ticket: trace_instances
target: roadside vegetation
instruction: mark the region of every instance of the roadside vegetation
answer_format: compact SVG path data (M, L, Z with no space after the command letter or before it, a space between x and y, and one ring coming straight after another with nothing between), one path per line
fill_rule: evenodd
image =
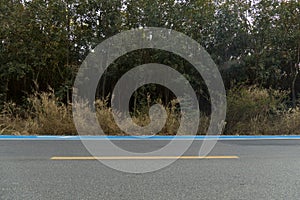
M106 39L122 31L146 27L162 27L182 32L200 43L212 57L221 72L227 92L228 108L224 134L300 134L300 79L299 75L300 65L300 1L296 0L283 1L279 0L264 0L260 1L238 0L213 1L191 0L159 0L155 1L143 0L91 0L87 1L69 0L33 0L29 1L19 0L0 0L0 134L72 135L76 133L72 116L72 89L78 68L94 47ZM210 122L210 100L207 88L203 80L190 63L171 53L152 49L143 49L126 54L115 61L104 74L100 81L96 95L97 116L104 132L111 135L123 134L116 125L111 113L110 103L112 90L121 76L135 66L150 63L159 63L167 65L175 69L185 76L196 92L201 110L201 116L198 134L204 134ZM180 120L180 113L174 94L165 87L151 84L140 87L133 95L130 104L133 120L138 124L143 126L149 123L148 110L152 103L159 102L167 108L168 120L160 134L176 134Z
M254 87L241 87L232 89L228 93L228 107L226 125L224 134L245 135L257 135L264 134L271 135L278 134L283 135L296 134L300 134L300 112L299 108L292 109L285 106L285 101L289 98L287 92L282 92L275 90L262 89ZM1 130L0 134L29 135L27 134L42 135L76 135L76 130L72 118L72 111L71 104L61 103L52 91L39 94L36 93L28 98L27 108L18 106L14 103L7 103L5 104L0 117ZM108 105L108 99L104 100L97 100L95 103L97 110L97 117L102 128L105 133L111 135L126 135L118 127L115 123L112 114L111 109ZM180 114L175 100L167 106L168 119L166 124L159 134L164 135L171 135L176 134L180 121ZM147 112L149 109L146 105L136 114L132 114L133 121L139 125L144 126L150 122ZM201 113L198 135L205 134L210 121L209 116Z

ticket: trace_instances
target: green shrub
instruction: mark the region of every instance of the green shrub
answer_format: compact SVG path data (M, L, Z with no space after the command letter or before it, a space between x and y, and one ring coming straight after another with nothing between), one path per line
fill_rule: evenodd
M255 134L264 134L270 131L271 125L273 121L278 119L283 116L282 113L286 108L284 102L287 98L287 92L269 89L264 89L253 86L251 87L240 87L229 90L227 97L227 101L228 105L225 134L246 134L250 135Z

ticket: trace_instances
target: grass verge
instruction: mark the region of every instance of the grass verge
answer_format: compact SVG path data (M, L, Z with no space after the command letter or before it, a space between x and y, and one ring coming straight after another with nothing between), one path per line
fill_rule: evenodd
M288 97L287 92L268 89L263 89L256 87L239 87L228 91L227 98L228 104L226 124L224 134L233 135L279 135L300 134L300 112L299 108L291 109L287 107L285 102ZM62 104L55 96L53 91L45 93L36 93L29 98L26 108L18 106L11 102L5 104L1 112L0 119L0 134L27 135L76 135L77 132L73 122L72 111L72 104ZM121 131L114 121L111 108L108 105L108 100L97 100L95 103L99 122L104 132L108 135L127 135ZM164 127L159 133L159 135L173 135L177 132L180 122L180 115L176 101L172 101L166 109L168 116L167 122ZM132 118L135 123L141 126L147 125L150 121L147 111L149 106L144 106L141 111L134 114ZM205 134L210 122L210 116L201 115L198 134Z

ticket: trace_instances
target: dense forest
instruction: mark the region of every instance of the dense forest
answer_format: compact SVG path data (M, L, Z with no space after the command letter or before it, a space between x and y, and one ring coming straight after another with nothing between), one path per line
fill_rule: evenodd
M59 106L70 104L72 88L77 71L85 57L100 43L111 36L126 30L148 27L162 27L182 32L200 43L212 57L221 72L228 95L228 101L229 107L227 133L241 133L244 129L238 132L239 121L264 123L271 114L273 121L278 120L279 115L286 120L298 110L300 93L300 79L299 75L300 65L300 2L296 0L225 0L221 1L199 0L160 0L154 1L142 0L0 0L0 107L3 111L1 125L5 130L16 129L15 125L7 125L7 115L11 124L14 118L28 118L27 114L22 114L21 110L25 110L34 105L29 99L35 95L40 94L36 101L42 99L42 94L52 92ZM195 70L187 61L168 52L150 49L145 49L126 54L114 62L105 73L100 82L97 94L98 99L108 98L119 78L132 67L142 64L155 62L171 66L186 76L196 92L204 113L209 116L209 98L205 85L199 76L193 75ZM146 105L149 97L153 100L161 99L164 104L168 105L174 98L169 90L160 86L148 85L138 89L132 100L132 107L137 110ZM296 127L300 126L298 122L288 133L295 133ZM260 129L255 133L266 133L265 129ZM266 112L267 119L265 115L261 118L261 112ZM30 116L32 120L36 119L36 115ZM17 115L15 109L21 113ZM71 131L62 131L69 134ZM11 108L13 104L17 108Z

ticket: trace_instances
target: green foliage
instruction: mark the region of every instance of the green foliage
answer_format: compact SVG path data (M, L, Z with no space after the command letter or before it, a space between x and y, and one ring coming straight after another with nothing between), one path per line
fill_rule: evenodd
M137 28L154 26L168 28L182 32L199 42L210 54L221 70L227 88L231 89L242 83L246 85L256 85L261 88L290 91L291 95L285 102L288 106L296 107L297 94L300 93L300 81L298 76L300 60L300 4L298 0L283 1L269 0L259 1L237 0L212 1L202 0L159 0L155 1L141 0L90 0L86 1L70 0L54 0L50 1L40 0L25 1L21 0L0 0L0 105L12 101L18 104L24 104L27 97L36 90L40 92L47 91L50 85L56 92L56 96L62 101L66 103L70 101L72 85L78 68L88 53L98 44L104 40L122 31ZM202 106L209 107L209 97L206 86L200 76L192 66L181 58L168 52L153 50L139 50L125 55L111 65L100 82L97 97L102 98L109 95L120 77L134 66L152 62L156 62L171 66L184 75L188 79L195 90ZM153 85L148 85L140 88L133 97L131 105L133 109L140 109L148 103L147 99L150 94L151 100L161 99L166 106L174 99L174 95L166 88ZM234 91L235 102L237 111L228 111L238 114L238 110L245 110L251 119L258 117L257 112L262 112L267 104L273 104L268 95L265 100L261 99L256 103L248 102L256 100L251 97L253 91L242 91ZM271 112L268 107L266 114Z
M282 117L282 112L286 110L284 103L288 97L286 92L271 89L267 89L259 88L254 86L250 87L241 86L232 89L228 92L227 96L228 101L227 122L225 133L230 134L234 133L241 134L258 134L263 132L265 127L264 124L267 122L272 122L278 116ZM262 127L258 129L257 125Z

